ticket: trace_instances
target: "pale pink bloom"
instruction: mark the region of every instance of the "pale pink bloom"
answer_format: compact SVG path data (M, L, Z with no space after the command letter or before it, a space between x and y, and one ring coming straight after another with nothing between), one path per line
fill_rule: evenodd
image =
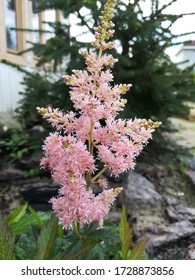
M73 223L79 223L81 227L93 221L98 221L101 227L103 224L103 218L108 212L110 207L121 190L120 188L114 189L107 189L107 181L98 177L107 167L112 170L112 174L116 176L125 171L134 168L136 158L152 136L153 130L161 124L150 120L140 119L128 120L116 119L116 116L125 108L126 100L121 97L130 89L131 84L127 84L113 85L113 76L110 70L104 68L111 67L118 61L111 55L101 53L106 49L110 49L114 48L114 43L108 41L114 34L112 18L114 10L114 0L108 0L104 11L100 17L101 25L95 28L95 41L92 45L99 50L99 52L82 50L81 53L85 60L86 66L86 70L73 70L71 75L66 75L62 77L70 87L70 97L76 112L63 113L58 109L46 108L37 108L38 111L58 132L50 134L46 139L43 148L44 152L44 156L41 162L41 167L51 170L53 180L60 185L58 197L51 199L52 206L62 224L68 229L72 227ZM96 161L93 154L97 154L97 160L101 161L104 165L103 171L97 174ZM103 191L99 195L95 196L92 191L94 184L99 184Z
M63 195L56 198L53 198L50 200L52 204L53 209L56 213L58 217L60 222L68 229L72 227L73 222L79 222L79 223L81 227L90 222L91 218L91 212L90 208L91 204L93 201L94 196L91 191L87 191L83 186L78 186L78 185L73 188L64 187L63 190Z
M50 134L50 136L46 138L43 148L45 152L45 158L41 162L41 166L48 168L52 170L52 176L55 181L60 184L65 184L68 177L66 177L71 175L74 177L78 177L83 175L87 172L94 172L95 170L94 158L87 150L85 144L81 141L76 139L72 136L63 136L55 134Z
M108 184L108 181L105 179L99 179L98 181L98 185L103 188L107 188Z
M118 188L114 189L104 190L104 191L94 198L94 202L91 205L91 221L89 222L96 221L94 220L98 221L100 226L103 226L103 219L108 213L111 206L115 200L117 196L122 190L122 188Z
M104 216L108 214L108 212L116 197L122 189L120 188L115 189L105 190L100 194L96 196L90 191L86 191L86 189L82 186L70 189L63 187L63 196L59 196L50 200L51 201L53 210L55 211L58 217L60 222L68 229L72 228L73 222L79 222L80 226L82 227L86 224L94 221L98 221L100 226L104 225L103 224L103 220Z

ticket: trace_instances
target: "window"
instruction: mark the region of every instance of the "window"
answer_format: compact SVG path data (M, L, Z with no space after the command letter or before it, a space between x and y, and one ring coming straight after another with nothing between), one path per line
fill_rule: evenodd
M39 43L44 43L44 34L40 32L38 32L38 30L42 30L43 28L43 23L45 16L45 12L43 12L37 13L38 1L32 1L32 29L36 31L37 30L37 32L33 32L32 35L33 38L32 39L33 42L36 43L41 42Z
M13 0L6 0L5 3L5 19L6 37L7 49L14 50L16 51L18 48L17 32L12 28L16 28L17 27L16 20L16 8L15 1Z
M48 34L47 32L44 34L42 42L46 42L48 40L52 37L54 36L54 29L48 24L51 23L60 22L62 18L61 12L58 10L45 10L43 14L42 12L44 18L41 20L45 22L43 24L42 22L41 28L44 30L48 31Z
M40 24L39 20L40 14L36 13L37 3L37 1L33 1L32 4L32 29L35 30L39 30L39 26ZM40 33L38 32L33 32L33 42L36 43L40 41Z
M15 30L17 28L26 28L25 21L25 5L24 5L26 0L22 1L14 0L0 0L0 27L1 25L0 32L0 60L5 59L18 64L22 65L26 65L26 59L25 55L20 56L16 54L26 48L25 40L25 33Z
M5 59L14 63L21 65L27 65L27 60L29 65L34 65L34 61L35 57L31 54L27 53L20 55L18 53L32 46L27 42L37 42L44 43L53 33L42 33L38 31L41 30L46 29L51 32L51 29L44 23L45 19L54 22L59 20L61 15L59 11L46 11L39 13L36 12L38 4L40 0L0 0L0 60ZM23 32L16 29L32 29L38 32Z

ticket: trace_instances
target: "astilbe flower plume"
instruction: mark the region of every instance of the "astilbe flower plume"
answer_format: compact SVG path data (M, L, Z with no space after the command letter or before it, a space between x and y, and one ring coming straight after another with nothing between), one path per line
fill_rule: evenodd
M59 195L51 199L52 206L58 217L60 222L67 228L77 225L83 226L94 221L98 221L101 227L103 224L103 218L108 212L111 205L122 188L108 189L106 180L99 177L109 168L113 175L117 176L123 172L134 168L135 164L135 159L139 154L152 136L154 129L158 127L161 123L146 119L123 120L117 117L118 113L123 110L127 101L121 97L130 89L131 84L123 84L110 86L113 81L113 76L111 72L108 68L113 66L118 61L108 54L102 52L114 48L114 43L109 41L114 32L112 19L114 12L115 0L108 0L100 17L100 26L95 28L95 40L92 44L93 48L89 52L85 50L80 53L86 61L86 70L73 70L71 75L65 75L63 78L70 87L70 97L76 112L62 113L59 109L45 108L38 108L38 112L51 123L52 126L56 128L56 132L51 134L46 138L44 146L44 156L41 162L41 167L52 170L52 179L61 186L59 190ZM93 194L93 187L98 184L103 191L98 195ZM98 172L96 166L99 160L103 163L103 168ZM101 124L104 119L104 125ZM96 154L97 158L93 155Z

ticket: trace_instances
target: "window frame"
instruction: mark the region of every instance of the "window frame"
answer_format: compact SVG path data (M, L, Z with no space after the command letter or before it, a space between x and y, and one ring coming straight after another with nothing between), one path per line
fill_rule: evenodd
M18 53L28 48L28 43L25 41L31 41L30 35L25 32L21 31L17 31L17 50L8 49L7 46L6 30L5 19L5 0L0 0L0 25L2 28L0 31L0 63L3 59L22 66L32 65L34 67L36 59L33 54L25 53L19 55ZM16 28L20 29L24 29L33 28L32 23L32 1L26 0L15 0L16 10ZM43 21L45 20L45 11L38 13L39 24L39 28L42 29L43 25ZM55 9L55 21L61 21L61 11ZM44 33L39 33L39 41L41 44L45 44L46 40Z
M18 55L18 51L19 52L25 49L26 45L25 39L26 37L25 32L23 32L17 31L17 45L18 49L14 50L7 48L6 30L5 19L5 0L1 1L0 2L0 24L2 27L2 29L0 33L0 60L4 59L20 65L26 65L27 61L26 60L26 54ZM25 1L15 1L16 7L16 28L25 28L26 24L25 23Z

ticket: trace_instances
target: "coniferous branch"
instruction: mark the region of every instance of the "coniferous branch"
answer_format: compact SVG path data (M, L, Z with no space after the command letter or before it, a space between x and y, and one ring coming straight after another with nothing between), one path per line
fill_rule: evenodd
M16 69L21 72L25 74L33 77L33 76L32 72L31 72L27 70L25 70L27 69L15 63L13 63L5 59L3 59L2 58L1 63L3 63Z
M163 10L170 6L175 2L178 0L172 0L168 3L163 5L157 12L158 14L162 13Z
M85 19L81 14L79 10L77 12L78 17L81 21L81 23L82 25L87 27L89 31L93 34L94 32L93 28L91 28Z

